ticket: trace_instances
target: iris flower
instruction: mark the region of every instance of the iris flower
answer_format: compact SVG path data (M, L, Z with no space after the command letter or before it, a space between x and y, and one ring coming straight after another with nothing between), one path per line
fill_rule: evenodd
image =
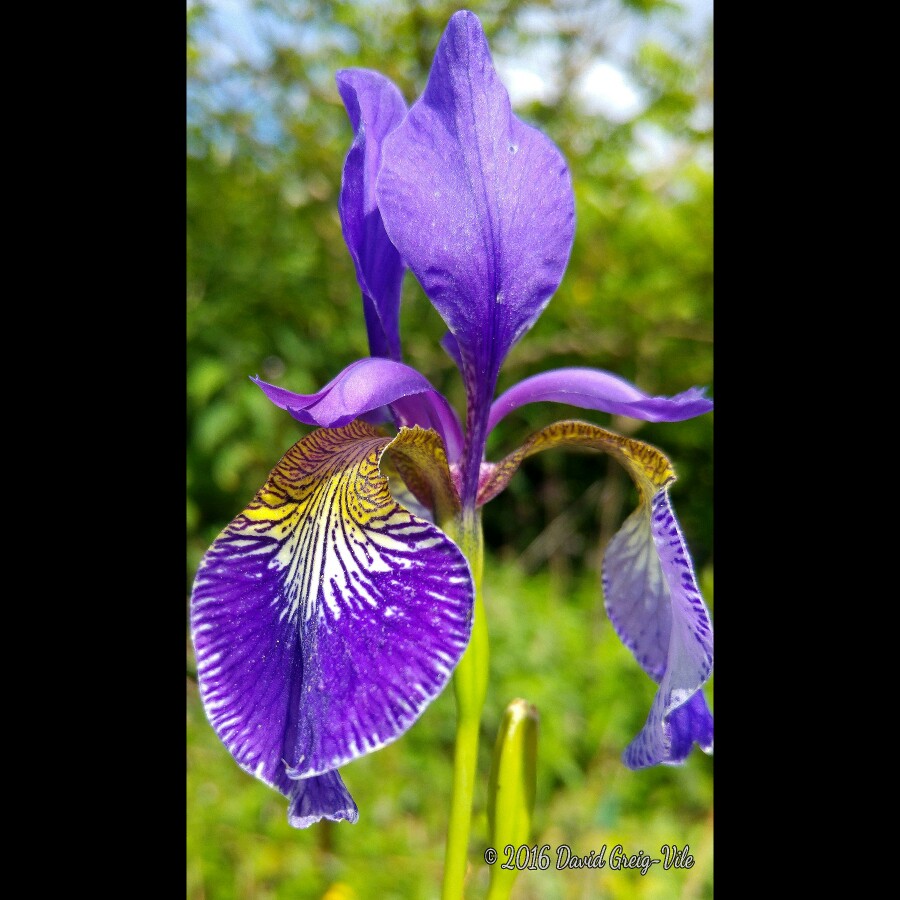
M201 562L192 594L191 619L201 697L212 726L240 766L289 798L289 823L303 828L321 819L356 821L359 812L339 773L341 766L400 737L446 685L470 640L480 559L480 507L503 491L526 456L561 446L609 452L625 467L638 487L639 504L606 549L602 574L606 608L616 632L659 687L645 725L623 754L632 768L683 761L694 743L712 750L712 719L701 689L712 669L711 623L667 492L675 473L660 450L585 422L561 421L542 429L498 463L484 460L487 437L501 419L524 404L549 401L656 422L674 422L708 412L713 404L695 387L673 397L651 397L612 373L586 368L562 368L528 378L494 399L498 373L509 350L533 325L561 281L572 247L575 216L570 174L561 153L544 134L513 116L477 16L465 10L454 15L440 41L424 93L409 110L396 86L373 70L343 70L336 80L356 137L345 161L339 205L344 237L356 267L372 356L353 362L318 393L303 396L254 379L270 400L302 423L319 427L285 453L251 503L220 534ZM425 376L403 363L398 321L404 269L410 268L449 329L442 343L459 368L467 396L465 424Z

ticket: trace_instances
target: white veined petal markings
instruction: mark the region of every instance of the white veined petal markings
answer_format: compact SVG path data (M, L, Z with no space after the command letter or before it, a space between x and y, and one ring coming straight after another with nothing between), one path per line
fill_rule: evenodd
M280 569L284 590L276 602L283 606L280 617L295 623L307 622L316 614L337 621L345 611L354 617L366 607L377 607L382 599L371 577L376 574L388 575L398 567L408 569L417 566L417 554L441 543L430 524L413 516L394 501L379 468L379 455L392 440L364 430L352 444L338 444L325 432L317 432L285 455L254 507L247 510L256 532L273 537L279 544L269 564Z

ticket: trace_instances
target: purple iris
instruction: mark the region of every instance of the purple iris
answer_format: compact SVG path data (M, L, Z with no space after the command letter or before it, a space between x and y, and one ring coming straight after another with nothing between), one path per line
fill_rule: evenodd
M340 766L401 736L446 684L468 645L475 593L473 567L454 538L481 532L478 508L503 490L525 457L545 449L568 446L610 452L626 467L638 487L640 503L607 548L603 573L605 604L614 628L659 689L644 727L623 754L632 768L684 761L693 744L712 750L712 719L701 690L712 669L712 627L667 493L675 473L660 450L584 422L563 421L542 429L499 463L484 461L487 436L500 419L526 403L550 401L656 422L682 421L713 409L696 387L672 397L651 397L614 374L587 368L564 368L529 377L494 400L498 374L509 349L531 328L561 281L574 239L574 200L568 167L551 140L513 115L477 16L464 10L453 16L438 46L425 92L409 110L392 82L366 69L339 72L336 80L356 136L345 163L339 204L343 233L356 267L372 356L352 363L316 394L301 395L255 380L272 402L301 422L320 427L286 453L249 506L227 526L203 559L192 595L192 627L202 699L212 725L241 767L288 796L290 824L302 828L322 818L356 820L359 813L338 772ZM449 328L443 344L459 367L468 397L465 425L425 377L402 362L399 323L401 281L408 266Z

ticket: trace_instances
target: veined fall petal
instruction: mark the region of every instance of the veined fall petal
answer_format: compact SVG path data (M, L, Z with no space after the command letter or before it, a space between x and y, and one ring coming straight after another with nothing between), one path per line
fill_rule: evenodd
M712 748L713 721L700 690L710 675L713 658L712 626L697 584L691 560L668 497L668 489L676 477L669 461L657 448L584 422L560 421L532 435L519 449L495 465L482 481L478 496L479 506L501 493L525 458L547 449L563 446L606 451L623 463L638 488L640 502L607 547L603 568L604 599L608 615L620 638L650 677L660 685L644 729L626 750L623 759L632 768L683 761L695 741L708 753Z
M291 797L293 818L313 821L322 814L352 819L349 795L339 780L313 781L357 757L398 738L445 685L469 641L475 592L468 564L457 546L436 526L413 515L394 501L379 465L384 453L432 459L432 473L440 468L439 438L435 433L406 428L393 439L358 421L343 428L318 430L297 443L281 460L253 501L219 536L201 562L192 594L191 619L201 696L211 724L242 768Z
M655 449L642 444L643 449L627 456L626 466L638 487L641 503L610 542L604 557L603 582L606 609L617 632L649 676L660 685L645 727L624 752L623 759L631 769L663 763L681 763L695 742L708 753L713 747L713 721L700 690L710 675L713 661L713 635L709 616L697 584L692 562L667 492L675 477L665 457Z
M354 131L354 140L344 164L339 202L339 210L344 237L354 263L363 298L363 305L371 355L398 360L402 358L399 330L399 311L402 279L405 269L396 249L387 236L375 196L375 184L381 160L382 143L387 134L399 125L406 113L406 105L400 92L389 79L377 72L360 69L346 69L336 73L336 82Z
M648 505L642 490L642 503L609 544L604 559L603 579L606 608L617 633L645 670L660 686L643 730L626 749L623 758L627 766L637 768L663 763L681 763L695 742L708 753L713 747L713 722L704 697L699 692L711 672L713 660L713 637L709 615L700 593L687 547L672 509L667 484L656 489Z

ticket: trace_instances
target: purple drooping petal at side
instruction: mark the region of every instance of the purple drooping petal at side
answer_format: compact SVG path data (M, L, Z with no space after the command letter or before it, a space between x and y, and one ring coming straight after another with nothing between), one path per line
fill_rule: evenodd
M671 422L685 420L711 411L714 403L704 396L705 389L694 387L671 397L651 397L623 378L602 370L586 368L565 368L547 371L521 381L499 397L491 406L488 429L492 430L498 422L510 412L528 403L551 401L653 422Z
M340 766L401 736L446 684L470 637L475 590L468 564L458 547L431 523L420 520L394 501L379 467L380 456L390 445L416 440L416 433L406 432L392 440L357 422L342 429L319 429L298 443L284 456L252 503L224 530L202 560L192 593L191 621L201 695L212 726L241 767L291 798L291 820L311 822L320 817L352 819L356 807L339 778L300 784L294 781L328 774Z
M306 828L324 818L334 821L344 820L354 824L359 818L358 808L336 769L323 774L304 779L293 780L289 798L288 821L291 826L297 828Z
M574 228L574 200L570 176L561 153L545 135L512 116L508 95L497 75L478 17L463 10L452 17L436 51L427 87L402 124L385 139L376 192L387 233L443 318L457 342L468 396L467 437L464 465L463 504L474 504L479 468L487 433L487 418L499 368L510 348L534 323L560 282L571 250Z
M458 455L462 442L461 428L455 415L447 402L419 372L404 364L388 359L369 357L352 363L320 391L309 395L297 394L264 382L257 378L252 379L275 405L286 410L296 419L306 424L328 427L340 427L381 407L395 405L399 425L433 427L442 437L449 457L454 452Z
M381 159L382 142L388 133L399 125L406 113L406 105L398 89L388 79L376 72L359 69L340 70L336 75L337 86L351 122L355 137L344 164L339 202L339 210L344 237L353 260L363 297L363 305L371 355L400 360L399 312L401 288L404 267L397 251L386 234L375 196L375 185Z
M624 752L624 762L631 768L683 761L694 741L707 751L712 750L712 720L703 698L694 700L711 673L713 658L712 630L708 612L699 591L689 554L669 500L665 487L653 496L649 516L644 505L631 515L609 545L604 558L603 581L606 608L617 633L647 673L660 685L644 728Z

